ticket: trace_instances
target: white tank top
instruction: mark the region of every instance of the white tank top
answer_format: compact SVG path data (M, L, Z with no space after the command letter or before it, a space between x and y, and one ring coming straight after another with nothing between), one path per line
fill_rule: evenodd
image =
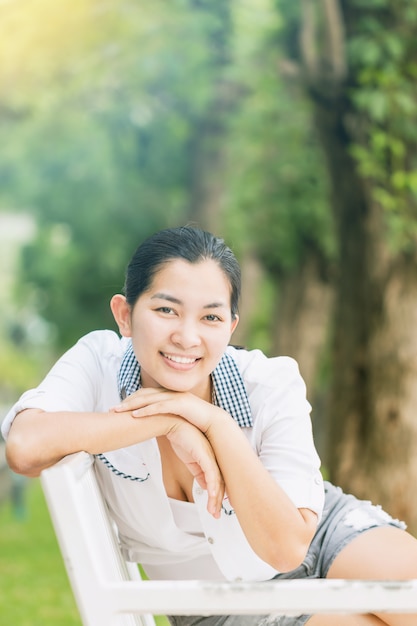
M195 579L206 580L226 580L215 562L207 545L206 553L184 561L180 558L178 563L161 565L155 564L142 564L147 575L152 579L166 579L191 580ZM180 530L198 537L204 537L203 531L198 514L196 504L169 498L169 500L175 523Z

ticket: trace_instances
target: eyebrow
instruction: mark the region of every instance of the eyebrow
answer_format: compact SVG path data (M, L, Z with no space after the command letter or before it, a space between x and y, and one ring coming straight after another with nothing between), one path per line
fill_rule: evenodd
M184 304L181 300L169 294L161 293L155 293L150 299L160 299L168 301L182 306ZM225 308L226 304L222 302L213 302L203 306L203 309L221 308Z

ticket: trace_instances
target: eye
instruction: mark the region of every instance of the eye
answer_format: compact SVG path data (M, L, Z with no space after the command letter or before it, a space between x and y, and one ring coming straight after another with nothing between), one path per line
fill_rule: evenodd
M163 306L164 307L159 307L156 309L155 310L164 314L170 315L174 315L175 313L175 312L171 307Z
M207 314L204 319L211 322L211 321L215 322L217 321L221 321L221 318L218 316L214 314Z

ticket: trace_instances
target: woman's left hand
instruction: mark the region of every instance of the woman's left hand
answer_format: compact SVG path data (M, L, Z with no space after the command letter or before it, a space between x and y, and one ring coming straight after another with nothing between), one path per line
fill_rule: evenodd
M222 409L205 401L189 392L180 392L172 391L160 388L143 388L124 399L121 404L112 409L116 412L131 412L133 417L146 417L158 414L173 414L183 418L198 428L205 434L214 420L220 419L226 417L227 413Z

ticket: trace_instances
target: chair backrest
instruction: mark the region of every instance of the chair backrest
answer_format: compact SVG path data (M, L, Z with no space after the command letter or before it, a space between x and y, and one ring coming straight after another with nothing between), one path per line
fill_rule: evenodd
M94 460L91 455L83 452L67 457L41 474L41 481L69 578L84 626L102 626L109 623L119 626L156 626L152 615L120 615L114 618L110 615L106 604L103 600L106 584L136 580L140 580L140 575L137 565L130 563L126 563L121 554L114 526L110 521L107 510L97 483L93 466Z
M141 581L137 566L125 562L121 554L116 534L95 477L93 456L82 452L69 456L41 473L41 480L69 578L84 626L156 626L152 614L193 615L248 614L256 615L281 613L289 615L323 613L417 612L417 580L405 581L288 580L257 583L241 582L181 581Z

